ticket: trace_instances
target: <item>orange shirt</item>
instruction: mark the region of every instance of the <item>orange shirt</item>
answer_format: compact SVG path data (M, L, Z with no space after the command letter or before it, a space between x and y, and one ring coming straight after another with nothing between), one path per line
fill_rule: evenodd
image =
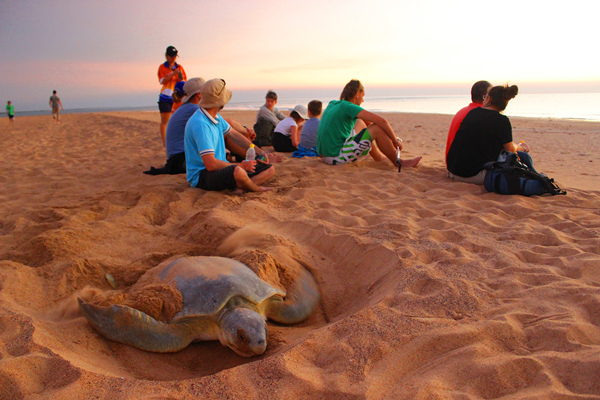
M183 79L181 79L176 75L167 81L168 80L161 81L164 77L172 72L171 66L166 62L159 66L158 71L158 79L162 86L161 91L159 97L159 101L172 102L172 95L174 90L175 84L181 80L187 81L187 77L184 68L180 65L176 63L174 67L180 69L183 75Z

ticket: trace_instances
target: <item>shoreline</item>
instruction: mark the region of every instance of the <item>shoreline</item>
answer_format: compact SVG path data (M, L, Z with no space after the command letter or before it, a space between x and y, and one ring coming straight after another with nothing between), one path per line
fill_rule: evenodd
M117 108L97 109L75 109L62 111L60 115L79 114L117 113L120 112L135 112L146 113L159 112L153 107L140 107L125 110ZM577 117L536 116L509 116L509 118L520 118L537 119L545 121L559 120L589 122L595 123L600 122L600 119ZM453 113L410 112L402 111L383 111L374 109L370 111L382 114L408 114L453 116ZM38 110L36 111L20 111L15 112L15 117L23 118L35 116L40 116L51 115L51 110ZM256 112L256 107L238 107L233 108L226 108L225 111L238 112L245 112L249 111ZM289 112L293 106L285 108L281 108L282 111Z

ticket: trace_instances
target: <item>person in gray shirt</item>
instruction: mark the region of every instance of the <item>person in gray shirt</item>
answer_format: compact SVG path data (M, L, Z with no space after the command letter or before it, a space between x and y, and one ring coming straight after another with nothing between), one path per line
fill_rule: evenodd
M275 128L280 121L286 118L275 106L277 102L277 94L270 90L265 97L265 103L259 110L254 128L256 134L256 138L253 143L259 147L271 145L271 136Z
M59 118L59 105L61 110L62 108L63 112L64 110L62 103L60 99L56 94L56 90L53 90L53 94L50 98L49 100L49 104L52 109L52 113L53 119L55 119L57 123L60 123Z

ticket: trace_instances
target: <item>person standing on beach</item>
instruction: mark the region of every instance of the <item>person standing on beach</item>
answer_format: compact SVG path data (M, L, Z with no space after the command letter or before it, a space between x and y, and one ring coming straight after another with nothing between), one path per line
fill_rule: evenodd
M60 99L57 95L57 91L53 89L53 95L51 96L49 100L49 104L52 109L52 115L56 122L59 123L59 115L60 113L59 108L64 111L64 109L62 103Z
M8 118L9 118L9 123L12 127L14 120L14 107L11 102L12 101L8 101L6 106L6 110Z
M173 46L168 46L165 53L166 61L158 67L158 78L159 82L162 86L158 103L161 118L160 125L160 133L163 145L166 146L166 131L168 122L171 116L173 105L173 100L172 95L176 84L180 81L186 81L187 77L184 68L176 62L178 55L178 50Z
M364 100L365 91L363 85L357 80L352 80L344 87L339 100L334 100L330 102L325 110L318 128L317 139L317 150L323 161L328 164L333 165L355 162L360 158L369 154L377 161L388 159L394 166L398 166L396 159L397 155L397 149L403 149L402 143L397 137L388 121L380 115L365 110L360 106ZM413 167L417 166L422 157L418 157L410 160L397 160L402 167Z
M471 89L471 95L472 103L458 111L456 115L454 116L450 126L448 134L445 155L447 164L447 156L457 131L459 128L461 123L466 115L473 109L482 106L484 97L492 86L490 82L483 80L475 83Z
M245 160L238 164L229 163L226 158L226 148L238 154L244 154L251 143L245 136L232 130L228 122L217 113L231 100L232 92L228 90L224 79L211 79L204 84L200 92L200 109L193 114L186 125L184 143L185 147L187 174L187 179L191 186L210 191L232 190L260 192L273 189L260 186L274 176L274 167L266 162L262 162L254 160Z
M512 129L509 118L500 113L506 108L509 101L518 94L518 87L514 85L510 86L493 86L484 97L483 105L472 110L465 116L457 131L448 153L447 160L448 176L456 181L483 185L487 171L483 165L489 162L496 161L503 150L518 154L520 160L534 171L531 158L528 154L531 148L525 143L517 144L513 142Z

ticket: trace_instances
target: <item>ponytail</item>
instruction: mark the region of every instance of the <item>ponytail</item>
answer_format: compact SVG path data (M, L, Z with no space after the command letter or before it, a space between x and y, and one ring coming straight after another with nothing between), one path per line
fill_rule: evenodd
M506 107L509 101L515 97L518 93L518 86L514 85L510 86L510 88L507 84L503 86L496 86L489 90L489 95L491 98L491 104L495 107L499 109L499 111L503 111Z

